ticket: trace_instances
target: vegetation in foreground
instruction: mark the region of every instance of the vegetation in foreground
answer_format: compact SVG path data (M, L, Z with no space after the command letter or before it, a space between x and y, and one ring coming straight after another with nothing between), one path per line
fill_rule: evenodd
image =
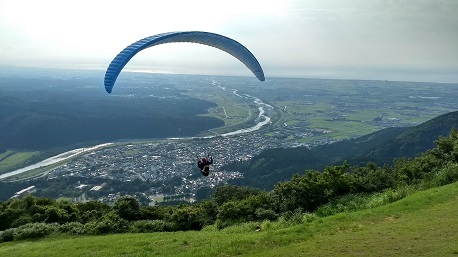
M341 213L326 217L320 217L315 214L302 214L288 220L282 218L275 222L265 221L261 223L259 233L255 230L258 223L251 222L235 225L218 231L214 226L209 226L200 231L122 234L115 234L103 236L90 236L72 237L57 235L38 241L14 241L0 244L0 256L7 256L168 256L335 256L458 256L458 224L456 220L458 183L448 185L416 193L398 201L381 207L355 212ZM374 197L369 203L380 200L384 197Z

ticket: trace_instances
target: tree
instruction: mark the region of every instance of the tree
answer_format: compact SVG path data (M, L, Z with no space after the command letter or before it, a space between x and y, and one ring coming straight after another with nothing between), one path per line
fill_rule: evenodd
M96 221L103 216L110 212L110 207L107 205L101 202L97 201L87 201L89 202L75 204L75 209L76 207L77 213L78 221L82 223L87 223L92 221Z
M48 223L58 223L62 224L68 222L69 220L69 214L63 209L53 206L48 206L45 211L45 222Z
M227 185L225 186L221 186L216 188L215 192L212 198L217 204L219 206L220 206L226 202L230 201L246 199L252 195L256 195L265 192L260 189L243 186Z
M346 171L349 165L345 162L339 166L328 166L322 173L312 170L307 171L305 175L301 177L300 175L296 174L288 181L278 183L273 190L273 194L276 204L282 212L290 212L299 209L311 212L316 210L319 206L328 202L333 198L351 192L351 181L350 176Z
M237 200L226 202L219 207L219 211L217 217L217 224L218 228L222 228L231 225L243 222L254 221L273 220L277 218L277 214L274 210L273 204L273 200L270 193L265 192L256 195L252 195L245 199L241 200Z
M142 206L141 209L141 219L146 220L164 220L168 218L170 216L169 211L168 209L172 207L148 206Z
M95 229L98 234L115 233L123 233L128 231L129 229L129 222L122 218L117 214L113 212L109 212L109 213L101 218L95 225Z
M178 205L180 206L175 207L172 215L171 216L171 220L175 225L177 230L198 230L202 229L203 225L200 219L199 218L199 212L198 208L191 206L187 206L183 204Z
M114 209L115 213L119 215L122 218L129 221L133 221L138 220L141 216L140 205L139 203L134 197L130 196L124 196L120 198L115 202Z

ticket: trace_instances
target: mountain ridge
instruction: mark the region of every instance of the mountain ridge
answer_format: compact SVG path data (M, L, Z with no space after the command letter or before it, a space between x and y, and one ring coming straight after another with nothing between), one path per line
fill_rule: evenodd
M266 150L248 161L229 164L223 168L227 170L237 170L244 174L244 178L233 180L236 184L256 187L270 190L276 183L290 178L293 174L304 172L309 169L320 170L330 165L335 165L346 161L351 165L364 165L370 161L378 165L389 164L396 158L411 158L434 147L434 141L441 136L447 136L451 130L458 128L458 110L437 117L416 126L408 127L387 128L353 139L345 140L330 144L321 145L311 149L301 147L289 149L279 148Z

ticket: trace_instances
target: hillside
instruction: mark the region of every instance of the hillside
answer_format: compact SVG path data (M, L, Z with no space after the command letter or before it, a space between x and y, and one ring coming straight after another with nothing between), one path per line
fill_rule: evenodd
M17 241L0 244L0 256L98 256L236 256L396 256L453 256L458 254L458 226L456 222L458 183L416 193L396 202L378 208L350 213L343 213L332 216L307 221L303 219L302 224L290 227L279 223L263 223L261 232L254 232L255 224L250 223L217 231L212 230L164 233L124 234L101 236L91 236L67 238L57 237L34 241Z
M386 163L391 163L394 158L404 157L409 158L413 157L434 147L434 141L441 136L447 136L453 128L458 129L458 112L452 112L437 117L414 127L396 128L389 128L351 140L343 141L333 144L320 146L313 150L316 156L321 156L320 161L329 160L334 163L338 163L346 160L355 165L363 165L370 161L382 165Z
M151 95L147 89L139 88L127 88L119 95L110 95L104 92L98 77L76 78L72 79L40 77L36 78L20 78L0 77L0 144L0 154L8 149L41 150L47 151L53 148L61 147L69 150L75 145L104 143L121 139L151 138L193 136L203 131L224 125L223 121L214 118L201 116L208 108L215 107L214 103L185 96L180 90L170 90L173 86L167 85L169 89L156 88L155 92L160 96Z
M390 164L394 158L404 157L409 158L414 157L423 152L434 147L434 141L440 136L447 136L453 128L458 129L458 112L452 112L437 117L431 120L414 127L396 128L388 128L354 139L341 141L331 144L318 146L310 150L304 147L289 149L271 149L261 153L248 161L229 165L225 168L229 170L238 170L244 174L244 178L236 181L237 184L257 187L261 188L270 189L279 181L287 180L295 173L311 169L320 170L327 166L339 164L346 160L350 165L364 165L368 162L373 162L379 165Z

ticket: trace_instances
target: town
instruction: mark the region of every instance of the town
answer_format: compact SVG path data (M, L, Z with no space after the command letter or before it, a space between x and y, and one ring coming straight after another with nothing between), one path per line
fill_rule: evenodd
M109 147L93 151L89 151L52 170L46 175L48 179L61 179L71 177L78 178L87 178L90 182L92 178L100 178L125 182L137 180L154 182L163 186L150 188L147 193L147 197L151 200L150 204L154 204L159 199L176 195L185 195L187 201L193 201L197 191L203 187L211 189L218 185L226 184L231 179L241 178L243 174L238 171L227 171L223 169L224 165L234 162L246 160L267 149L281 147L286 148L302 146L311 147L315 145L334 142L332 139L324 140L317 140L304 144L286 140L282 140L283 136L265 136L266 130L233 136L217 136L209 138L188 138L159 140L149 142L116 144ZM202 176L196 164L198 159L210 155L215 159L210 176L206 177ZM74 187L81 190L82 197L76 198L73 201L83 201L88 199L85 192L101 190L106 184L75 184ZM171 178L180 178L180 184L175 186L171 192L166 192L167 185L160 184ZM117 192L112 192L98 199L106 202L115 201ZM285 133L273 130L273 134L281 135ZM314 132L309 132L307 136L313 136ZM321 131L315 131L315 133L326 133Z

